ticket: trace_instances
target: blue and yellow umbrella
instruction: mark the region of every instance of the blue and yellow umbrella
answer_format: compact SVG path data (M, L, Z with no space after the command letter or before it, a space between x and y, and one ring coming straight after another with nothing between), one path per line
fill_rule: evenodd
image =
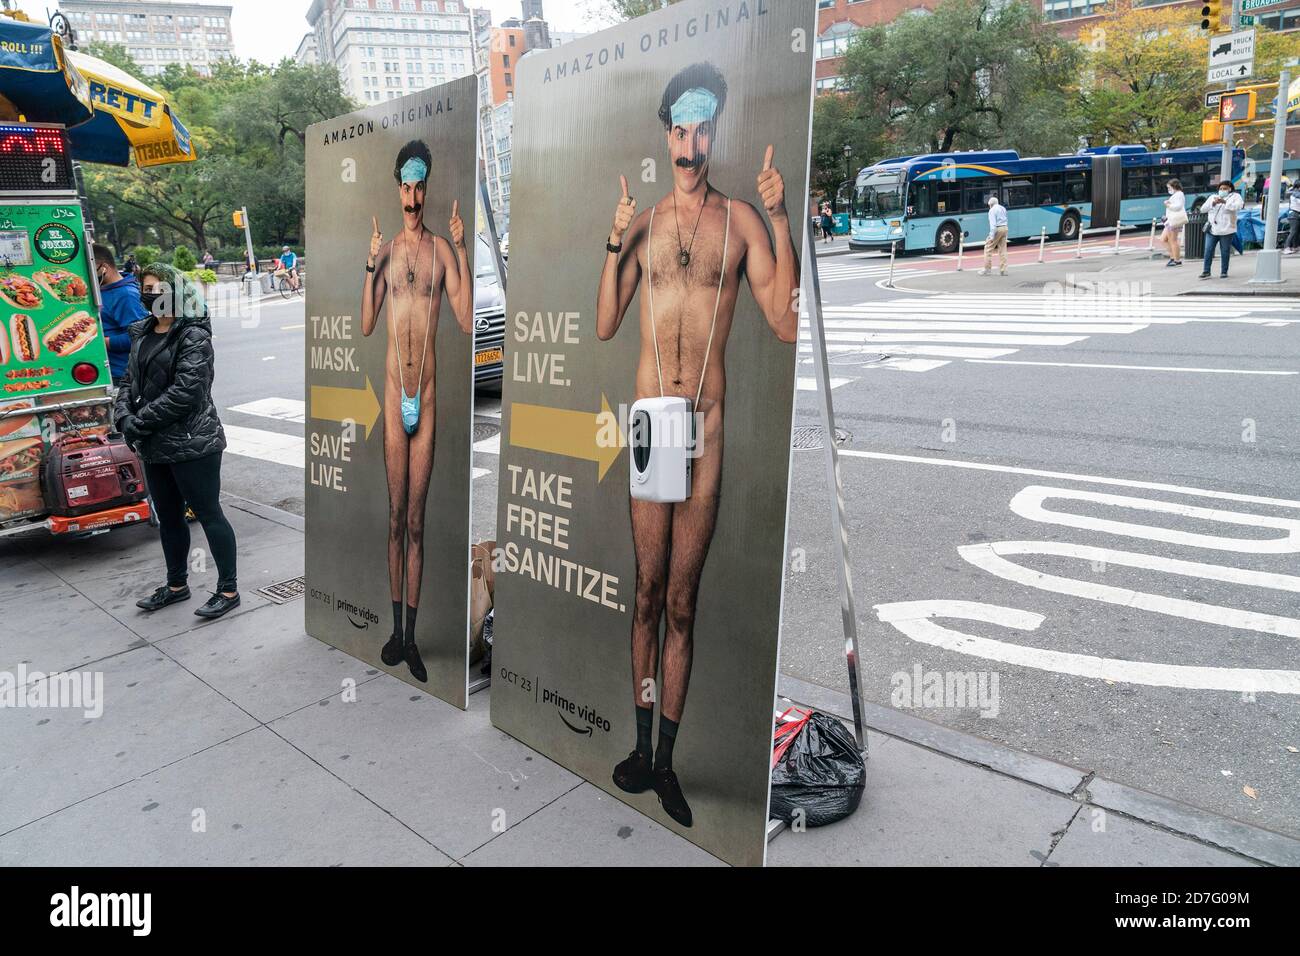
M47 26L0 15L0 108L29 122L60 123L68 127L74 159L127 167L133 158L140 167L194 161L198 154L189 134L159 92L107 62L81 52L65 48L60 37Z

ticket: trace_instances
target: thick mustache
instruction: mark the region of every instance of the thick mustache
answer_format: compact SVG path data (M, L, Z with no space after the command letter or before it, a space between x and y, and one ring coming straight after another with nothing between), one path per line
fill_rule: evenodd
M694 170L702 167L705 161L705 157L697 157L693 158L681 157L675 161L675 165L684 169Z
M416 204L415 205L403 206L403 211L406 213L419 213L422 209L422 204Z

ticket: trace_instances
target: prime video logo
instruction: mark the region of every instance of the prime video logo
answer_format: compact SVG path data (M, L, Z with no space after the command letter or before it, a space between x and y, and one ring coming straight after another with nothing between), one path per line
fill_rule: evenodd
M99 718L103 713L103 672L54 672L28 671L25 665L20 664L16 672L0 671L0 708L31 708L35 709L54 708L81 709L87 719Z
M130 927L134 936L148 936L151 931L151 893L81 893L78 886L73 885L68 893L57 893L51 897L50 925L54 927Z

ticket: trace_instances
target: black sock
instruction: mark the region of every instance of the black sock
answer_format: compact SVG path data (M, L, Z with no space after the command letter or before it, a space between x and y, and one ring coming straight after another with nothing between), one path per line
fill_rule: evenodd
M415 625L417 612L417 608L408 604L406 608L405 644L409 646L415 643Z
M672 754L679 723L669 719L661 713L659 725L659 739L655 754L654 765L654 770L671 769L672 765Z
M392 601L392 608L394 625L392 635L400 637L403 631L402 616L402 601Z
M636 750L648 757L652 755L651 739L653 723L653 707L643 707L635 706L637 736L636 741Z

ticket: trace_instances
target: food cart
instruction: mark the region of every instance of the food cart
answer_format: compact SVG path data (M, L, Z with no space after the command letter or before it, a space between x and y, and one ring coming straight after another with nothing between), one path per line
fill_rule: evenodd
M138 166L193 161L196 153L187 133L159 94L100 60L65 49L58 30L11 16L0 16L0 537L29 533L93 533L149 519L150 513L138 465L107 440L112 428L112 388L105 340L99 318L100 301L91 248L93 234L79 190L74 160L126 165L134 154ZM116 504L101 510L75 506L78 496L89 502L107 482L116 489ZM81 445L93 450L82 458L64 453ZM63 507L51 505L52 485L59 487Z

